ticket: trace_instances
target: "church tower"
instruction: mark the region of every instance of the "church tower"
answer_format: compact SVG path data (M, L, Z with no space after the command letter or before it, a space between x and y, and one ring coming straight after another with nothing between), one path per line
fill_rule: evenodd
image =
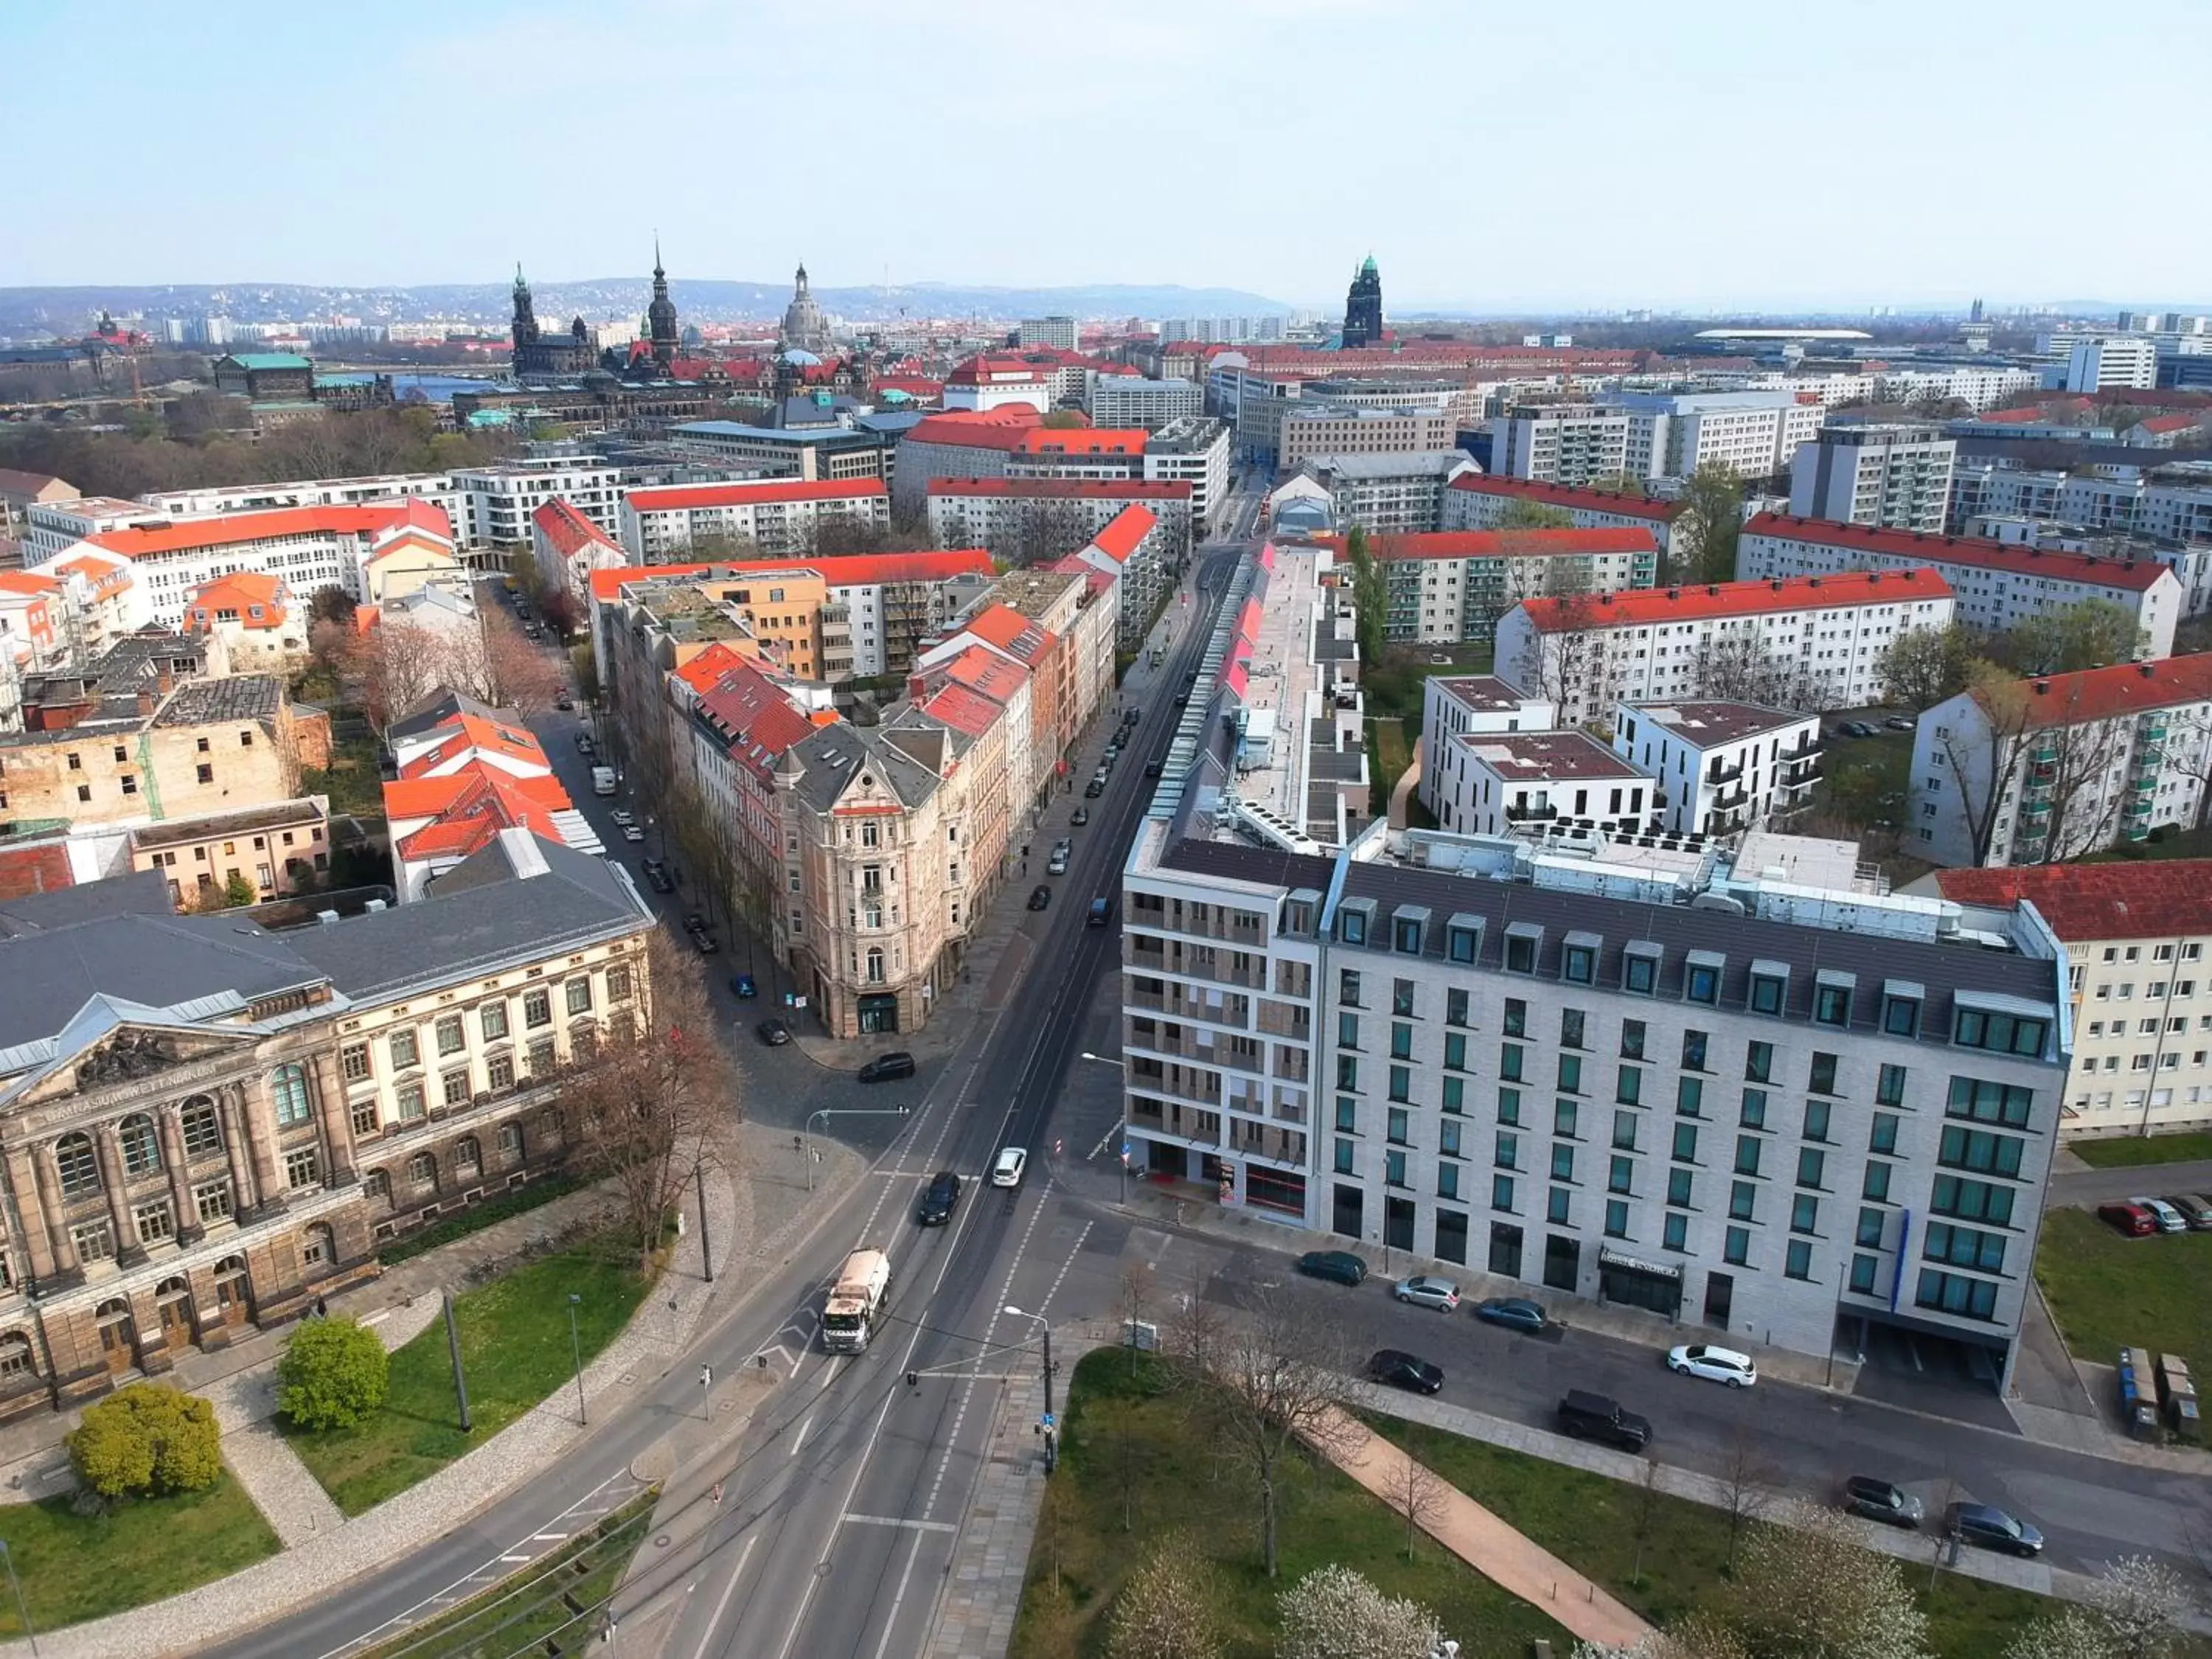
M539 326L535 318L533 302L531 290L518 263L513 292L512 343L518 349L535 344L540 337Z
M653 296L646 316L647 333L658 373L664 376L671 374L680 342L676 309L670 296L657 236L653 277Z
M1349 288L1341 343L1346 349L1379 343L1383 332L1379 271L1371 253L1362 264Z

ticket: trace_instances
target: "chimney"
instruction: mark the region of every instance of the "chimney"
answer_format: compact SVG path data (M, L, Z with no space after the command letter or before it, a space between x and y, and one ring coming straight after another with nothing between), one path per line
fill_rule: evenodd
M2147 679L2155 678L2155 666L2151 661L2142 661L2138 664L2138 671L2142 677Z
M2034 682L2034 690L2037 695L2046 695L2050 689L2050 683L2047 678L2039 678Z
M143 685L137 690L137 706L138 714L143 717L150 717L155 710L154 689Z

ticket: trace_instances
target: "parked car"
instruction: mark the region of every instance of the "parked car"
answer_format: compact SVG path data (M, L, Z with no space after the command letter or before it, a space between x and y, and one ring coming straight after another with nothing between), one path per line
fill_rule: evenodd
M710 925L702 913L693 912L686 914L683 924L686 931L694 934L708 930Z
M1174 707L1179 709L1186 708L1189 701L1188 696L1184 694L1178 694L1174 700Z
M579 732L576 735L575 742L578 751L587 758L594 754L594 744L589 732Z
M1945 1530L1965 1541L2025 1557L2039 1555L2045 1547L2044 1536L2037 1528L1994 1506L1972 1503L1954 1503L1945 1510Z
M1631 1452L1642 1452L1648 1443L1652 1431L1648 1419L1626 1410L1610 1397L1583 1390L1570 1390L1557 1406L1557 1416L1562 1430L1571 1437L1595 1439Z
M2212 1198L2203 1194L2185 1194L2169 1197L2166 1201L2182 1212L2193 1231L2212 1231Z
M1001 1149L994 1164L989 1181L994 1187L1011 1188L1018 1187L1023 1178L1028 1155L1024 1148L1011 1146Z
M641 842L646 837L646 832L642 827L635 823L631 823L623 826L623 836L626 842L634 843Z
M1048 860L1047 869L1048 876L1064 876L1068 871L1070 856L1066 851L1055 849Z
M1110 919L1112 911L1112 901L1109 897L1100 896L1091 899L1086 915L1086 927L1104 927Z
M1356 1255L1344 1251L1316 1251L1306 1253L1299 1257L1296 1266L1298 1273L1355 1287L1362 1283L1367 1273L1366 1263Z
M2100 1205L2096 1211L2097 1217L2126 1236L2135 1237L2152 1236L2160 1231L2157 1218L2150 1211L2136 1202L2114 1201Z
M717 954L719 951L719 943L711 933L702 932L694 933L690 936L697 952L704 957Z
M1164 775L1164 763L1156 761L1146 764L1144 769L1144 776L1148 780L1158 780Z
M2189 1222L2181 1212L2163 1199L2139 1195L2130 1198L2128 1201L2148 1212L2154 1218L2160 1231L2165 1233L2179 1233L2189 1231Z
M862 1066L857 1074L859 1082L868 1084L913 1077L916 1070L914 1054L906 1051L893 1051L876 1057Z
M1917 729L1917 721L1913 717L1906 715L1894 715L1885 720L1882 724L1888 729L1902 732L1911 732Z
M786 1024L779 1018L770 1018L760 1022L756 1028L757 1035L764 1044L772 1047L785 1046L792 1041L793 1034Z
M663 862L658 860L647 859L641 863L641 868L649 886L656 892L665 894L673 890L673 884Z
M633 814L627 809L619 807L612 810L610 815L612 822L618 825L626 827L633 822Z
M1368 1361L1367 1376L1377 1382L1427 1395L1439 1392L1444 1379L1443 1369L1409 1352L1392 1348L1376 1351Z
M1853 1514L1906 1529L1917 1529L1925 1516L1921 1501L1890 1482L1856 1474L1844 1481L1842 1492L1842 1506Z
M918 1202L915 1216L916 1224L927 1226L947 1224L957 1205L963 1188L960 1178L956 1172L948 1170L937 1172Z
M1086 784L1084 793L1085 799L1096 799L1102 795L1104 790L1103 781L1094 778Z
M1048 885L1040 884L1034 888L1027 901L1027 908L1032 911L1042 911L1048 907L1051 898L1051 890Z
M1443 1278L1425 1274L1411 1276L1398 1282L1393 1288L1392 1295L1401 1302L1429 1308L1449 1313L1457 1307L1461 1294L1455 1283Z
M565 693L556 696L555 703L556 709L564 712L573 711L574 705L574 699Z
M1674 1372L1722 1382L1733 1389L1751 1386L1757 1382L1756 1364L1747 1354L1712 1345L1679 1345L1669 1351L1666 1364Z
M1079 806L1073 811L1070 820L1071 826L1078 828L1083 827L1088 823L1090 816L1087 807Z
M1530 1334L1540 1334L1547 1328L1547 1318L1540 1305L1525 1298L1490 1298L1476 1306L1473 1312L1478 1320Z
M746 973L739 973L732 976L729 981L730 988L734 995L742 1000L752 999L757 995L757 984L753 975Z

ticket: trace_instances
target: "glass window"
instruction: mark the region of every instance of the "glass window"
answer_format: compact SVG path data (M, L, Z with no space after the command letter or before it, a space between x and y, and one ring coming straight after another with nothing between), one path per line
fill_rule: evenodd
M1501 1124L1517 1125L1521 1122L1522 1091L1517 1089L1501 1087L1498 1092L1498 1120Z
M1931 1222L1925 1231L1923 1252L1924 1258L1993 1273L2003 1273L2008 1242L2003 1235L1943 1222Z
M1861 1247L1881 1248L1887 1224L1887 1214L1883 1210L1873 1207L1862 1207L1858 1212L1855 1242Z
M1595 978L1595 951L1589 946L1581 945L1568 945L1564 949L1562 956L1562 978L1570 982L1588 984L1593 982Z
M1340 1011L1338 1017L1338 1029L1337 1042L1340 1048L1357 1050L1359 1042L1359 1018L1357 1013Z
M1747 1080L1758 1083L1770 1082L1773 1052L1772 1043L1765 1042L1752 1042L1747 1046L1745 1076Z
M1930 1198L1933 1212L2000 1225L2010 1224L2014 1202L2014 1189L2001 1185L1945 1175L1936 1177Z
M312 1111L304 1068L297 1064L288 1064L276 1067L271 1076L271 1089L276 1123L280 1128L295 1127L309 1121Z
M1571 1224L1571 1192L1567 1188L1553 1187L1547 1190L1547 1219L1553 1224Z
M1788 1242L1785 1261L1785 1276L1798 1280L1809 1280L1811 1274L1811 1245L1806 1241L1794 1239Z
M1686 1208L1691 1206L1694 1180L1694 1171L1685 1168L1673 1168L1668 1172L1668 1203L1679 1207Z
M1411 1067L1395 1064L1389 1067L1389 1097L1392 1101L1410 1102L1410 1086Z
M1658 963L1656 957L1644 954L1630 954L1624 958L1623 981L1625 990L1641 994L1650 994L1655 993Z
M1735 1169L1737 1174L1756 1176L1759 1172L1763 1142L1755 1135L1741 1134L1736 1138Z
M1691 964L1686 975L1685 995L1688 1001L1711 1006L1717 1003L1719 985L1719 971L1716 967L1707 964Z
M1676 1161L1694 1163L1696 1159L1698 1132L1696 1125L1689 1123L1678 1123L1674 1129L1672 1153Z
M1869 1160L1865 1170L1863 1183L1863 1197L1877 1201L1887 1201L1890 1196L1891 1176L1894 1166L1881 1160Z
M393 1069L402 1069L418 1064L419 1048L416 1032L411 1028L392 1030L386 1040Z
M2039 1018L1987 1012L1963 1006L1956 1012L1954 1040L1957 1046L2029 1056L2041 1054L2049 1022Z
M1340 934L1345 943L1352 945L1364 945L1365 941L1367 918L1363 911L1346 909L1340 914Z
M1693 1076L1678 1079L1677 1105L1678 1115L1693 1117L1701 1115L1703 1080Z
M1640 1103L1642 1068L1632 1065L1622 1065L1617 1070L1616 1100L1631 1105Z
M488 1042L503 1038L507 1035L509 1027L507 1006L504 1001L495 1000L483 1004L479 1010L479 1019L483 1038Z
M1796 1184L1818 1189L1824 1186L1826 1152L1813 1148L1802 1148L1798 1153Z
M1853 1293L1869 1296L1875 1292L1878 1271L1878 1258L1863 1254L1855 1254L1852 1259L1850 1277L1850 1289Z
M1462 1032L1448 1032L1444 1037L1444 1066L1448 1070L1466 1070L1467 1036Z
M1917 1036L1920 1014L1920 1005L1917 1000L1905 997L1889 996L1885 998L1883 1027L1887 1034L1908 1037Z
M1580 1092L1582 1086L1582 1058L1574 1054L1561 1054L1558 1060L1558 1088L1562 1091Z
M1673 1251L1681 1251L1686 1249L1686 1232L1688 1218L1678 1212L1670 1211L1664 1214L1662 1247Z
M1400 1187L1407 1186L1406 1154L1400 1151L1385 1151L1385 1179L1388 1185Z
M341 1070L343 1081L349 1082L366 1080L371 1076L369 1047L365 1042L345 1046L341 1051Z
M1447 991L1446 1023L1455 1025L1467 1025L1469 1022L1469 1000L1468 990L1462 988L1454 988Z
M551 1020L550 994L545 988L540 987L526 992L523 1000L525 1027L535 1028L549 1024Z
M1355 1142L1340 1137L1334 1140L1334 1166L1337 1172L1348 1174L1354 1173Z
M1899 1118L1893 1114L1877 1112L1873 1115L1869 1141L1869 1150L1877 1153L1893 1154L1896 1150Z
M1510 1213L1513 1212L1515 1198L1515 1182L1511 1176L1504 1175L1493 1175L1492 1181L1492 1206L1495 1209Z
M1361 1006L1361 975L1356 970L1346 969L1340 970L1340 1003L1348 1006L1357 1007Z
M1437 1167L1437 1195L1443 1198L1456 1200L1460 1197L1460 1182L1461 1171L1458 1165L1449 1163L1442 1163Z
M1814 986L1814 1016L1816 1023L1836 1027L1849 1026L1851 1008L1851 992L1850 988L1830 984Z
M2014 1127L2027 1127L2031 1117L2033 1091L2022 1086L1956 1076L1951 1079L1946 1115Z
M1646 1031L1644 1021L1626 1018L1622 1023L1620 1051L1622 1059L1640 1060L1644 1058Z
M1685 1070L1703 1072L1706 1067L1708 1048L1708 1034L1701 1030L1691 1030L1684 1032L1682 1042L1681 1065Z
M1501 1130L1496 1134L1494 1160L1498 1168L1510 1170L1517 1167L1518 1134L1511 1132Z
M1524 974L1534 974L1536 967L1536 940L1529 936L1509 934L1505 939L1504 965L1506 971Z
M1626 1194L1632 1193L1633 1158L1616 1156L1609 1158L1608 1168L1607 1189L1611 1192Z
M1986 1320L1994 1318L1996 1285L1992 1282L1931 1269L1923 1269L1919 1276L1915 1304L1955 1316Z
M1393 984L1393 1016L1399 1018L1409 1018L1414 1016L1415 992L1413 981L1405 979L1395 979Z
M1806 1104L1803 1133L1803 1139L1816 1141L1826 1141L1829 1138L1832 1107L1826 1100L1810 1100Z
M1442 1109L1448 1113L1456 1114L1464 1111L1464 1095L1466 1079L1456 1075L1447 1075L1441 1079Z
M1765 1127L1768 1095L1765 1090L1747 1088L1742 1092L1740 1121L1742 1126L1750 1128L1762 1128Z
M1340 1053L1336 1058L1336 1089L1342 1091L1355 1091L1359 1088L1358 1057L1354 1054Z
M1904 1103L1907 1068L1892 1064L1883 1064L1879 1070L1875 1099L1877 1105L1900 1106Z
M1447 1156L1457 1157L1461 1155L1462 1124L1452 1121L1443 1121L1438 1126L1439 1133L1438 1143L1440 1152Z
M1521 1044L1508 1042L1500 1045L1499 1073L1501 1078L1513 1081L1523 1081L1523 1049Z
M1503 1029L1504 1036L1515 1037L1526 1036L1527 1005L1524 1000L1509 998L1504 1000Z
M1409 1143L1409 1114L1402 1109L1390 1108L1387 1115L1387 1139L1393 1143L1402 1145Z
M1836 1094L1837 1058L1834 1054L1817 1052L1812 1055L1809 1066L1808 1088L1813 1093Z
M1755 1219L1757 1185L1747 1182L1738 1181L1731 1182L1729 1211L1729 1218L1734 1220L1750 1221Z
M1638 1141L1638 1115L1632 1112L1615 1111L1613 1115L1612 1144L1616 1148L1631 1151L1635 1150Z
M1786 986L1785 979L1762 974L1753 974L1751 978L1749 1004L1752 1012L1767 1015L1779 1015L1783 1011Z
M1748 1229L1731 1225L1724 1231L1724 1261L1731 1266L1747 1266L1750 1238Z
M1393 949L1401 953L1419 954L1422 948L1422 928L1419 921L1412 918L1394 917L1392 924Z
M1578 1103L1571 1099L1555 1099L1554 1133L1571 1139L1576 1137L1578 1116Z
M1561 1010L1560 1046L1565 1048L1580 1049L1584 1047L1585 1017L1583 1010L1573 1008Z
M1628 1206L1626 1202L1617 1200L1610 1200L1606 1202L1604 1229L1607 1237L1622 1239L1627 1238Z
M1574 1178L1576 1149L1571 1143L1554 1143L1552 1149L1551 1167L1552 1176L1554 1180L1571 1182Z
M1413 1040L1413 1029L1409 1024L1394 1024L1391 1028L1390 1051L1394 1058L1410 1059L1412 1055Z
M1357 1133L1357 1102L1351 1097L1339 1097L1336 1100L1336 1127L1339 1132Z
M1448 928L1448 954L1452 962L1470 963L1475 961L1479 933L1474 929L1464 927Z

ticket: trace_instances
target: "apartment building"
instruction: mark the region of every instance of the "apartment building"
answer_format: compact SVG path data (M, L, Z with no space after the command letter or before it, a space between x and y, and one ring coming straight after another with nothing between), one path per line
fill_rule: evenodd
M2030 902L2066 948L2071 998L2074 1070L2059 1130L2063 1140L2202 1131L2212 1127L2212 979L2205 976L2206 947L2212 936L2212 860L1942 870L1936 877L1943 898L1966 908L1965 925L1984 927L1986 915Z
M575 1147L557 1101L561 1068L601 1021L625 1017L648 995L643 941L654 920L617 866L515 835L476 855L465 878L430 902L278 931L250 917L173 915L162 878L150 872L8 902L0 947L0 1109L10 1151L0 1172L10 1219L0 1282L0 1415L76 1406L137 1375L166 1374L193 1349L216 1351L300 1317L322 1296L374 1276L379 1244L426 1221L552 1173Z
M900 437L891 480L891 508L902 525L922 521L927 518L929 483L940 477L1003 478L1008 476L1007 460L1042 419L1036 409L1024 402L988 411L951 410L926 416Z
M2094 395L2111 390L2151 389L2158 385L2158 356L2155 340L2144 334L2121 334L2076 339L2071 343L2059 383L2069 392Z
M1226 509L1230 497L1231 434L1226 422L1200 415L1175 419L1154 429L1144 445L1141 477L1148 483L1184 483L1190 486L1194 536L1201 537L1218 526Z
M1988 541L1762 513L1748 520L1738 544L1737 574L1741 580L1790 580L1852 572L1935 569L1955 596L1957 621L1987 632L2005 632L2027 619L2094 599L2110 601L2133 614L2142 632L2144 656L2170 655L2185 599L2181 585L2167 566L2153 560L2119 560Z
M556 498L540 506L531 516L531 550L539 579L580 604L589 593L591 576L597 571L623 568L633 562L629 551L569 503Z
M2060 945L2030 908L2003 917L2006 953L1947 934L1942 903L1863 890L1847 860L1838 878L1778 882L1714 858L1601 842L1571 855L1523 840L1414 836L1405 857L1323 856L1243 844L1188 790L1155 801L1126 866L1122 913L1125 1128L1133 1167L1153 1182L1420 1265L1468 1266L1566 1298L1616 1302L1812 1355L1861 1348L1877 1325L1947 1355L1970 1351L2009 1377L2068 1072L2067 1008Z
M158 873L166 883L172 907L179 909L204 902L234 879L247 883L260 902L323 884L329 872L331 849L327 797L309 796L252 807L135 825L125 832L122 868Z
M221 656L234 672L286 672L303 664L308 649L309 616L281 576L243 571L209 580L187 598L183 617L184 632L216 637Z
M2160 826L2200 827L2212 778L2212 653L2025 679L2002 693L1963 693L1923 713L1917 729L1907 818L1922 856L1944 866L2005 866L2060 861L2111 847L2143 842Z
M1087 376L1086 409L1094 425L1107 428L1139 427L1155 430L1173 422L1201 416L1204 413L1204 388L1187 380L1149 380L1125 374L1103 373L1093 369Z
M1166 566L1152 552L1151 544L1158 516L1147 507L1134 503L1121 509L1079 548L1047 568L1057 571L1082 572L1097 598L1111 612L1115 648L1133 651L1139 649L1167 598L1171 583Z
M730 421L711 420L678 423L668 429L665 439L672 448L738 471L812 482L872 478L889 479L896 434L855 421L818 427L764 427Z
M1637 477L1683 477L1708 464L1726 465L1747 480L1786 475L1800 445L1817 437L1825 412L1818 398L1778 389L1719 392L1624 392L1610 394L1599 401L1628 416L1625 470Z
M1079 324L1070 316L1054 315L1020 320L1017 328L1017 343L1023 347L1047 347L1073 353L1079 344Z
M1501 530L1373 536L1368 547L1382 568L1389 596L1386 637L1408 643L1453 643L1493 638L1498 619L1523 599L1548 594L1594 594L1650 587L1656 576L1656 548L1649 532L1638 527L1595 530Z
M1452 477L1443 495L1438 528L1447 531L1497 529L1520 503L1568 513L1576 529L1643 528L1650 533L1662 560L1669 551L1671 538L1685 507L1679 502L1497 476L1471 470Z
M1489 474L1575 487L1597 480L1618 477L1627 471L1627 447L1630 417L1625 411L1590 404L1534 404L1516 405L1491 422L1492 451Z
M434 472L249 483L149 492L142 498L143 507L173 517L191 517L293 507L359 507L409 498L420 498L442 508L457 526L469 517L465 496L450 473Z
M1809 804L1821 752L1819 716L1738 702L1689 701L1617 706L1611 719L1613 750L1656 781L1662 826L1674 834L1719 838L1756 829L1782 827Z
M2085 472L2012 467L1990 457L1972 457L1955 473L1951 522L1954 527L1983 514L2027 517L2103 532L2130 532L2175 544L2212 543L2212 473L2200 468L2178 466L2148 472L2132 468Z
M1278 465L1293 468L1309 458L1337 457L1443 452L1453 447L1458 420L1448 410L1426 408L1370 408L1302 400L1283 413L1275 453Z
M550 499L563 499L608 534L617 532L623 491L621 471L594 454L501 462L454 471L453 489L461 501L461 517L453 523L452 532L471 556L471 567L492 574L501 574L506 551L529 544L531 516Z
M1420 736L1422 771L1417 788L1423 804L1433 817L1441 817L1436 793L1437 781L1443 775L1444 753L1451 740L1462 735L1548 732L1558 728L1556 707L1544 699L1530 698L1497 676L1431 675L1423 684L1423 713Z
M1887 422L1825 426L1815 441L1798 447L1790 471L1790 515L1933 533L1944 530L1957 443L1932 427Z
M1594 829L1618 836L1649 834L1656 825L1652 778L1585 733L1575 730L1460 734L1437 745L1443 770L1435 786L1438 828L1450 835L1499 836L1526 830L1540 833L1553 828Z
M671 563L690 556L694 543L711 537L751 543L771 558L808 553L814 534L824 522L841 520L875 529L890 524L890 496L880 479L860 478L830 483L776 479L634 489L623 494L619 512L619 538L635 562L645 564Z
M1140 504L1154 515L1146 556L1167 570L1178 569L1188 556L1194 533L1191 486L1185 483L1150 483L1132 479L939 477L931 480L925 500L932 538L940 546L981 546L1003 559L1017 562L1049 562L1084 544L1128 507Z
M1460 477L1477 471L1474 462L1463 451L1449 448L1437 451L1307 457L1299 463L1292 477L1270 495L1271 514L1291 498L1301 481L1309 481L1327 495L1331 526L1346 530L1357 525L1374 534L1395 535L1434 532L1439 527L1446 488Z
M1915 569L1531 599L1520 602L1497 623L1494 659L1498 672L1526 691L1556 700L1563 724L1576 726L1603 715L1615 705L1755 694L1759 701L1810 710L1865 706L1879 701L1881 656L1899 635L1913 629L1948 627L1955 617L1952 592L1937 570Z

